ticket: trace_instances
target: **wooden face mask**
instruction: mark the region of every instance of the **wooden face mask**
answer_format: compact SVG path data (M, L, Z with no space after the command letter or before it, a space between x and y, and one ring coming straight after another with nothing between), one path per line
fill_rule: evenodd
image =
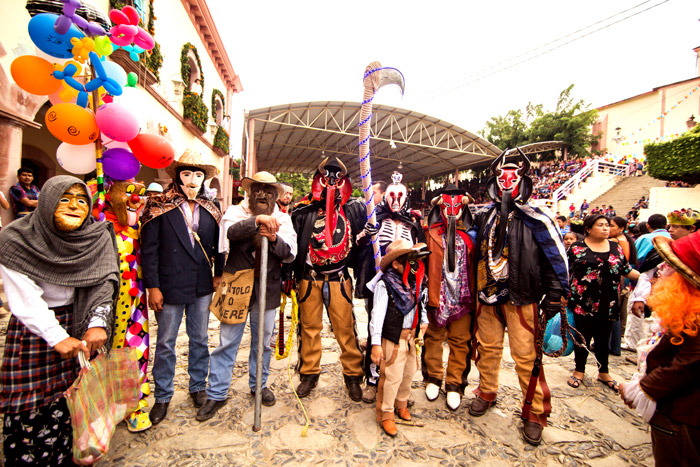
M54 213L54 223L57 229L65 232L69 232L77 229L83 224L89 213L89 199L85 189L82 185L76 184L68 188L61 197Z

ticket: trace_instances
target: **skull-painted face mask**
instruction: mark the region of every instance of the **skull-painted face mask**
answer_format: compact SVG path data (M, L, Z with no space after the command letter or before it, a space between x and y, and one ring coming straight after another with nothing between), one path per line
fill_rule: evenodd
M392 212L397 213L404 211L404 207L407 207L407 191L406 186L401 183L402 175L395 171L392 177L392 182L387 188L384 199L387 205L391 210Z
M194 200L199 192L205 180L205 173L199 169L193 168L185 168L179 172L179 178L180 186L183 192L188 199L189 200Z

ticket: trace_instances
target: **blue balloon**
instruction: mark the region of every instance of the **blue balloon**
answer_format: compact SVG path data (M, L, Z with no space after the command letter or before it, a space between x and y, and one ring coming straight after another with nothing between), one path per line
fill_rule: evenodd
M53 27L59 15L47 13L43 13L35 16L29 21L28 30L31 38L34 43L41 51L54 57L65 59L73 58L72 48L73 46L70 41L72 37L83 38L85 35L75 25L71 25L65 34L58 34Z

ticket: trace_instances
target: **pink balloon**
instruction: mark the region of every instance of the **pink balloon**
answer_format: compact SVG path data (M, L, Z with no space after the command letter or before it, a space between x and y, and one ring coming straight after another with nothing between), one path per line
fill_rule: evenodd
M123 142L130 141L138 135L139 131L139 124L137 119L133 112L127 107L116 102L112 102L104 105L98 108L95 118L100 131L110 139Z

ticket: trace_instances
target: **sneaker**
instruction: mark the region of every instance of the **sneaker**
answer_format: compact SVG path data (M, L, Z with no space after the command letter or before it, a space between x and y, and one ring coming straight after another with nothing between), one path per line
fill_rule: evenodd
M377 386L375 385L366 384L366 385L362 392L362 400L367 403L375 403L376 401Z

